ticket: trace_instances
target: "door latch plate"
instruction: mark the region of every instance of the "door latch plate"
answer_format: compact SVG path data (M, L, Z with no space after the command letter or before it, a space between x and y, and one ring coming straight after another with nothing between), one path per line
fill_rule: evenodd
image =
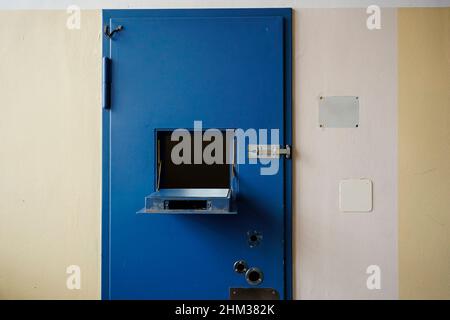
M279 300L280 298L278 291L272 288L230 288L229 293L229 299L232 300Z

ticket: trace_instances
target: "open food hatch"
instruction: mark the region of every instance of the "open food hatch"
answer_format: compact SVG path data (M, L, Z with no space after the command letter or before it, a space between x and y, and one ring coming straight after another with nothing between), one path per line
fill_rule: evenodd
M209 133L203 131L199 132L189 131L187 141L183 141L185 149L180 144L182 140L173 137L173 130L156 130L157 161L155 161L157 168L155 168L157 180L155 184L157 189L145 198L145 207L137 213L162 214L236 214L237 170L234 157L235 153L235 141L233 136L229 137L226 132L217 130L214 136L204 140L202 136ZM215 160L213 163L204 160L205 150L208 150ZM173 159L177 156L185 160L180 163L180 159ZM215 144L215 151L211 151L213 142ZM221 136L222 142L215 141Z

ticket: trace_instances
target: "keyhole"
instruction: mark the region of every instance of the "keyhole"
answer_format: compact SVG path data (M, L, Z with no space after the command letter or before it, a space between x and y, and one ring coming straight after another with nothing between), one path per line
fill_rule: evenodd
M255 247L259 245L262 239L262 235L260 232L256 231L249 231L247 234L248 239L248 243L251 248Z
M260 284L263 280L263 274L261 270L257 268L253 267L246 272L246 278L247 282L251 285L256 285Z
M245 273L247 270L248 269L246 261L242 260L239 260L234 263L234 271L237 273Z

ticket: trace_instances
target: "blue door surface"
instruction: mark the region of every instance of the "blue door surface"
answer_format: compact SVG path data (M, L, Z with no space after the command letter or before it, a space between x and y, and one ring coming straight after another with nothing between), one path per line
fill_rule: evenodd
M157 131L181 128L193 129L194 121L202 121L203 128L236 129L279 129L279 146L291 145L291 9L223 9L218 10L107 10L103 12L103 24L108 27L109 37L105 35L103 42L103 55L110 59L108 75L110 83L108 109L103 110L103 194L102 297L106 299L229 299L233 288L263 288L276 291L280 299L291 299L291 160L280 156L278 170L275 174L261 175L262 164L237 164L237 212L233 214L168 214L138 213L143 206L145 197L158 189ZM241 270L235 270L235 263L241 260L246 262L246 269L255 268L260 271L260 278L252 283Z

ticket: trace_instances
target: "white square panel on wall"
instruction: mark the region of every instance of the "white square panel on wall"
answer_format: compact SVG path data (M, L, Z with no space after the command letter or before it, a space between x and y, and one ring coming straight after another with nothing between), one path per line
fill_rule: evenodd
M372 198L372 181L368 179L345 179L340 181L339 188L339 208L341 212L371 212L373 207Z
M354 128L359 126L359 98L356 96L321 96L319 99L319 126L323 128Z

